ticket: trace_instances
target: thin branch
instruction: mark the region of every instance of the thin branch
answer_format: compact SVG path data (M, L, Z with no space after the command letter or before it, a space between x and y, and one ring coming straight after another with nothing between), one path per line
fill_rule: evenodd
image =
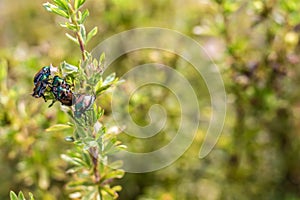
M80 32L76 32L76 36L78 40L80 48L82 55L82 60L85 61L86 59L85 53L85 49L83 41L79 33Z

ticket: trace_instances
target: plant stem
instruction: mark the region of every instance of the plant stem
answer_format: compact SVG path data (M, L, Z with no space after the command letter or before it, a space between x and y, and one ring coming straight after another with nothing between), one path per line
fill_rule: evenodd
M101 192L101 188L102 187L98 186L98 191L100 200L103 200Z
M83 41L79 33L80 32L76 32L76 36L78 40L80 48L82 55L82 60L85 61L86 59L85 53L85 49Z
M77 21L77 12L72 9L74 8L70 7L70 13L71 19L70 17L71 22L75 25L77 29L76 31L76 35L80 48L82 55L82 60L84 61L86 60L85 51L85 45L83 40L80 34L80 26Z
M100 177L101 179L98 169L98 151L97 147L90 147L89 152L91 158L93 163L93 172L95 179L95 183L99 183L100 181Z

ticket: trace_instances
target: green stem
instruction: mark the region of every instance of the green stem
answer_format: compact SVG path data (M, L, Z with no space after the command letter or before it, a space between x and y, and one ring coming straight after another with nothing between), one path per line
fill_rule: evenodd
M104 200L103 199L101 192L101 188L102 187L98 186L98 190L99 198L100 200Z
M78 40L80 48L82 55L82 60L85 61L86 60L85 51L85 47L82 39L79 33L80 32L76 32L76 36Z
M92 147L89 149L89 153L93 163L93 172L95 179L95 183L99 184L97 183L99 183L101 178L98 170L98 151L96 147Z
M80 34L80 26L77 21L77 9L75 12L74 10L70 5L69 10L70 8L70 14L71 18L70 19L72 23L76 26L77 31L75 33L78 41L82 56L82 60L84 61L86 60L85 51L85 45L83 40Z

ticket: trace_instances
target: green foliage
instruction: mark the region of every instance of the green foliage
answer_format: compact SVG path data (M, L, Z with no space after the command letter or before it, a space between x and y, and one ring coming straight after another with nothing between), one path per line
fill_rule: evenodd
M114 73L119 77L133 66L145 63L159 62L173 67L186 77L193 85L198 97L201 110L201 121L198 135L190 149L177 161L170 166L156 172L145 174L127 174L121 179L103 186L102 195L107 195L106 187L113 188L114 192L120 190L113 185L122 185L122 189L119 193L119 199L180 199L184 200L197 199L282 199L286 200L299 199L299 162L300 142L298 133L300 120L298 87L300 83L299 58L299 1L266 1L258 0L249 2L220 0L210 1L182 1L160 0L145 1L119 0L87 1L78 9L78 24L84 24L86 32L93 30L93 20L102 25L97 35L84 46L90 47L116 33L137 27L154 26L174 29L191 37L207 49L222 73L228 95L228 111L223 133L217 145L208 157L202 160L197 157L210 117L210 100L205 84L192 68L178 57L166 52L147 50L140 52L131 52L114 62L108 72L100 77L86 79L84 70L76 74L74 68L81 68L83 61L78 62L78 54L73 47L80 44L75 33L76 26L69 25L67 37L74 42L69 42L59 28L55 28L52 22L75 24L70 19L60 15L45 15L45 11L40 8L41 1L14 1L4 0L0 4L3 8L0 35L1 48L0 53L0 166L1 176L0 199L7 199L9 190L22 191L27 195L30 190L37 199L65 199L82 196L89 198L98 194L94 182L92 158L89 153L89 148L98 146L100 142L91 140L81 126L84 121L72 122L64 112L57 111L60 103L56 102L51 109L40 99L33 99L29 94L32 89L32 77L40 67L51 63L59 68L58 73L81 92L97 93L97 106L87 111L88 118L103 116L99 122L107 132L111 123L110 96L103 83L107 76ZM142 141L122 134L113 135L128 145L128 150L135 152L148 152L158 149L171 140L174 135L168 133L176 129L178 122L177 118L180 107L167 91L159 88L151 88L134 95L128 107L134 120L139 124L148 125L148 111L153 103L161 103L169 115L168 126L158 135ZM52 3L57 8L61 7L68 16L69 7L66 1L56 1ZM135 83L127 81L121 87L131 87ZM59 154L71 158L67 162L60 158ZM102 133L99 128L96 137L100 140ZM84 137L83 143L78 143L75 137L79 138ZM80 88L80 80L89 87ZM69 116L73 116L72 110L68 110ZM68 191L63 187L68 183ZM120 167L116 162L114 169ZM75 9L75 0L71 5ZM75 80L75 75L82 76ZM74 128L78 136L73 134ZM105 169L105 174L111 173Z
M110 163L107 162L108 155L122 147L114 135L107 133L106 128L99 120L104 113L103 109L95 104L95 100L101 94L114 85L119 82L114 73L103 80L103 70L104 54L100 57L99 61L91 57L90 53L86 51L85 46L97 33L97 27L95 27L87 34L84 23L89 13L87 9L82 14L79 9L84 4L85 0L75 0L72 7L71 1L57 0L53 4L48 2L44 4L45 9L48 11L68 19L70 21L60 25L73 32L74 36L66 34L68 38L78 44L82 53L82 60L79 61L78 67L70 64L66 62L62 62L57 73L70 85L74 85L76 90L74 110L68 112L74 123L62 124L58 124L50 127L46 131L61 131L69 128L74 127L74 136L69 136L65 138L68 141L74 142L75 149L70 150L68 154L63 154L62 158L69 163L71 167L67 172L72 175L73 179L69 182L67 187L71 192L69 198L94 199L116 199L121 188L120 186L111 187L110 185L113 180L117 178L122 178L124 174L122 170L110 167ZM46 92L47 100L51 100L56 101L53 95L51 97L51 91ZM88 100L91 105L85 105Z
M89 12L87 9L83 11L79 10L85 2L85 0L74 0L73 5L71 1L72 0L56 0L52 2L54 3L50 3L48 2L43 4L44 8L48 11L58 15L67 19L68 19L68 21L60 24L62 27L66 28L72 32L73 32L73 36L68 33L66 33L66 35L69 39L77 44L78 44L81 49L83 58L84 61L85 59L85 46L97 33L98 29L99 28L95 27L89 32L87 32L84 23L89 14Z
M26 199L23 194L21 190L17 196L12 190L10 193L10 200L26 200ZM32 194L33 193L29 193L29 195L30 199L28 200L34 200L34 198Z

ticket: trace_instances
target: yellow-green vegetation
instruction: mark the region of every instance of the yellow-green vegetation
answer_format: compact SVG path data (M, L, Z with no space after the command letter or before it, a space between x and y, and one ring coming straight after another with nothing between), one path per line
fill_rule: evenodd
M99 43L114 34L134 28L154 26L174 29L192 38L205 48L221 72L227 94L227 114L222 134L212 152L202 160L197 157L206 132L211 114L209 93L201 76L197 75L191 65L172 53L151 49L138 52L131 52L115 61L106 73L104 77L115 71L119 78L133 67L140 64L157 62L170 66L182 74L189 80L197 95L201 112L199 131L193 143L181 158L168 167L154 172L139 174L126 173L124 177L109 184L123 186L118 198L123 200L136 199L140 200L157 199L166 200L177 199L188 200L237 199L241 200L260 199L300 200L300 108L300 93L298 88L300 75L300 3L296 0L267 0L243 1L221 0L209 1L187 0L87 0L83 8L88 9L90 15L86 23L86 29L91 30L97 25L99 33L87 44L86 49L91 49ZM65 22L63 17L48 13L42 6L45 1L31 1L1 0L0 5L1 10L0 33L0 171L0 199L9 199L10 191L32 193L35 199L53 200L58 199L68 199L70 192L66 186L73 178L67 171L70 167L65 156L73 148L75 158L78 154L73 144L64 140L73 134L72 128L61 131L45 132L48 128L56 124L67 124L70 120L68 114L61 110L60 103L55 103L50 109L42 98L36 99L31 96L33 85L33 76L43 66L51 64L58 67L64 60L77 67L79 58L85 59L77 45L67 38L64 33L65 29L57 24ZM180 115L180 109L176 100L168 90L151 88L134 95L129 105L133 120L139 125L149 124L148 111L154 103L162 104L169 116L167 127L155 136L142 140L123 134L118 135L118 139L128 146L128 150L136 152L150 152L160 148L172 140L175 135ZM110 105L111 93L105 93L96 101L105 111L100 123L109 125L113 123ZM135 82L125 81L124 88L129 87Z

